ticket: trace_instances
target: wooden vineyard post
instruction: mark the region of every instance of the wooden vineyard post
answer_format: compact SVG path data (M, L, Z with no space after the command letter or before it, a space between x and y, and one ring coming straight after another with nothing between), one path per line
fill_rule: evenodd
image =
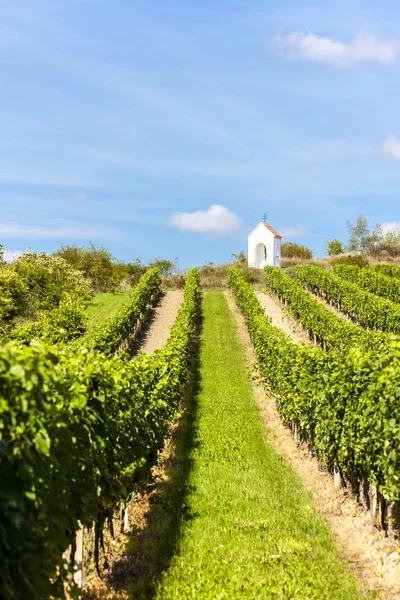
M80 523L80 529L76 532L75 543L74 568L74 581L78 587L82 589L84 584L83 571L83 557L84 535L84 529Z

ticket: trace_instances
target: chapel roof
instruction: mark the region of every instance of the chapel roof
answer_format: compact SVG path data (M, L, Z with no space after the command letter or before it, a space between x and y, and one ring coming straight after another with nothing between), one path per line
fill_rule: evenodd
M248 235L248 238L253 232L260 224L266 227L274 236L278 238L282 238L282 236L269 224L264 222L260 222Z

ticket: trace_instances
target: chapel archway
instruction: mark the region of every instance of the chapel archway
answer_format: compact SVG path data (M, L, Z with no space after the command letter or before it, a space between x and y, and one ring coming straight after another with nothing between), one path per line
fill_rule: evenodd
M256 247L256 268L261 268L267 264L267 251L266 247L263 243L259 243Z

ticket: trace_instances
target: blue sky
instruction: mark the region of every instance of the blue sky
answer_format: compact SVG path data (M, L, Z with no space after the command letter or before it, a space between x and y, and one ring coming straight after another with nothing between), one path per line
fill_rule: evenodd
M9 251L53 251L61 243L86 244L89 240L108 247L119 259L177 257L181 268L206 261L221 262L246 247L246 236L267 210L269 222L289 240L309 245L317 255L323 255L326 238L346 239L346 219L354 220L361 210L372 222L395 223L399 221L400 159L400 3L393 1L325 1L185 0L12 0L0 0L0 129L0 240Z

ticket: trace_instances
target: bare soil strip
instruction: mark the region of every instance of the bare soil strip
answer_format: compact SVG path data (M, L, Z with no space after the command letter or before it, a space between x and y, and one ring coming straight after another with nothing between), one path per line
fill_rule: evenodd
M170 330L174 323L183 300L183 290L173 290L165 292L157 306L153 309L153 313L146 330L143 335L136 351L146 354L150 354L164 346L168 339Z
M268 431L268 439L301 479L304 485L312 494L315 506L328 522L342 555L348 560L359 582L360 588L364 590L376 591L380 600L400 600L400 541L388 538L371 523L371 517L345 489L335 489L332 476L319 465L318 461L310 456L307 448L299 447L288 429L282 424L274 399L266 393L259 377L253 381L254 393L260 407L262 418ZM260 294L267 299L263 304L266 314L273 319L273 324L279 327L296 342L300 341L298 333L294 331L295 320L291 323L290 318L280 306L268 294ZM255 352L243 318L231 294L227 292L228 301L232 311L236 318L241 339L245 348L249 368L255 369L256 359Z
M351 320L349 316L344 313L334 306L331 305L325 297L314 294L310 291L303 288L304 292L309 294L310 295L318 302L337 316L348 322L354 325L354 321Z
M271 320L273 326L281 329L296 343L303 343L308 345L311 343L305 331L302 329L300 324L290 315L289 311L279 300L275 294L271 294L266 291L256 292L256 295L265 313Z

